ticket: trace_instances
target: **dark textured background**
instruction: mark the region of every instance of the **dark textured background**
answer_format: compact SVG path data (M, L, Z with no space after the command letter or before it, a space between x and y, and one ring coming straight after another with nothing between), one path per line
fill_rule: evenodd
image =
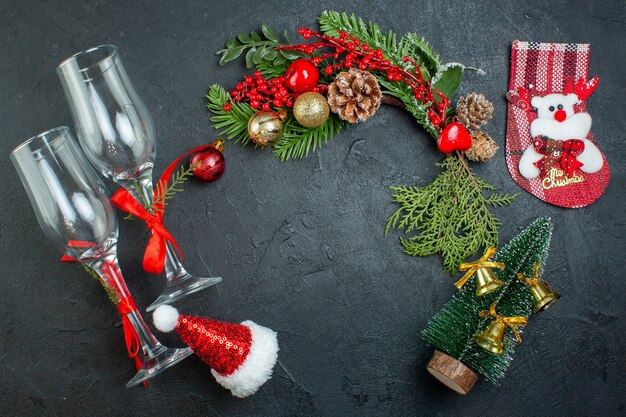
M290 2L62 1L2 0L0 6L0 157L3 179L0 231L3 270L0 279L0 415L64 416L79 415L161 416L192 415L229 416L611 416L625 415L625 242L624 143L625 5L624 1L503 3L445 2ZM549 206L519 189L507 173L502 150L494 161L476 168L479 174L505 192L522 192L514 205L495 210L502 220L501 241L507 241L538 215L551 214L556 225L545 275L563 297L549 312L532 318L510 369L499 388L481 380L468 397L457 396L430 377L424 369L433 352L417 334L455 291L452 277L443 273L439 256L412 258L403 254L396 235L383 237L384 220L393 212L388 185L428 183L440 171L433 165L440 157L432 142L406 113L385 107L366 123L346 129L328 145L305 160L281 163L269 153L231 144L226 147L227 172L219 182L207 185L192 180L170 206L165 222L181 245L191 272L224 276L224 282L176 304L184 312L232 321L251 319L278 331L281 349L273 377L253 398L237 400L214 382L207 366L194 356L152 381L149 388L124 389L124 384L133 374L133 363L125 356L119 317L97 285L78 266L59 263L59 254L46 243L7 155L16 144L49 127L72 123L54 70L59 61L77 51L108 41L119 45L127 70L152 113L158 132L157 172L182 151L214 139L204 97L210 82L233 86L244 70L236 64L221 69L213 52L239 31L257 30L264 21L276 30L313 26L320 11L331 8L355 12L399 33L415 30L426 37L446 61L457 61L486 69L487 76L468 75L460 92L481 91L495 102L495 117L488 130L503 145L510 46L513 39L592 43L590 73L599 75L602 83L590 101L594 133L612 168L611 184L599 201L585 209L567 210ZM141 223L122 224L120 258L130 288L143 308L159 294L165 278L143 274L139 264L147 234ZM174 336L165 336L164 342L180 344Z

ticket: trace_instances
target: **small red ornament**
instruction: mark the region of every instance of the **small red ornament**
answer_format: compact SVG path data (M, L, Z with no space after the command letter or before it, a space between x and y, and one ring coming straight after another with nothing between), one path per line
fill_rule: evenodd
M298 59L289 66L285 74L285 84L292 92L300 94L311 91L317 84L319 77L319 72L315 65L309 61L304 59Z
M471 147L472 143L470 134L464 126L456 122L451 122L443 130L440 135L437 142L438 148L442 153L448 153L457 150L463 151L467 150Z
M195 176L205 181L210 182L217 180L223 175L225 168L225 159L222 153L224 147L224 143L223 139L219 139L213 143L213 147L198 152L193 155L190 162L191 166L197 164L193 172Z

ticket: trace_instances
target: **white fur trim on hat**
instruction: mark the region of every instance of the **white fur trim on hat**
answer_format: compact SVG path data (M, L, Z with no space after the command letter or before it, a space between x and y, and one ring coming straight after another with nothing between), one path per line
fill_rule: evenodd
M173 331L176 327L178 321L179 315L177 309L169 305L160 305L153 313L153 322L155 326L159 331L167 333Z
M224 376L212 369L211 372L217 381L220 384L231 391L232 395L243 398L253 394L271 377L273 368L277 360L277 354L279 349L277 341L277 333L272 330L262 326L258 325L251 321L245 321L240 324L247 326L251 331L252 341L250 351L243 363L230 375Z

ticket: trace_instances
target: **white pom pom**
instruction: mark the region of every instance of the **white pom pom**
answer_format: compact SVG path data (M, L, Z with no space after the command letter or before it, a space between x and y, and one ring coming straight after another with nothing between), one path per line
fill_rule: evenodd
M155 326L159 331L167 333L173 331L176 327L178 321L179 315L177 309L169 305L160 305L153 313L153 322Z

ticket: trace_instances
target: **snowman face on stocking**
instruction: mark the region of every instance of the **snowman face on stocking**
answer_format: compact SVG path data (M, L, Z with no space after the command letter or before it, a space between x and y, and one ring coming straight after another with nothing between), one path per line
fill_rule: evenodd
M569 64L568 60L574 61L571 54L562 54L563 49L574 49L571 45L564 47L560 44L536 44L518 42L514 47L513 60L517 59L515 48L527 48L523 55L524 65L512 67L511 90L507 95L509 101L507 137L507 165L515 181L523 188L540 199L558 206L572 208L585 206L596 200L606 188L610 176L606 160L596 144L591 132L592 118L586 110L586 102L598 85L598 77L586 82L586 78L567 76L557 79L552 78L558 69L543 68L544 63L564 60L559 68L566 72L579 67ZM537 73L531 74L526 71L534 66L528 63L528 59L535 60ZM543 91L539 91L531 83L523 84L525 80L541 83ZM575 46L585 52L584 46Z
M545 96L536 96L532 98L531 103L532 107L536 109L537 117L531 124L531 136L547 136L553 139L562 140L566 140L572 138L586 138L591 128L591 118L588 113L581 113L575 114L574 105L579 102L578 96L572 93L567 95L561 94L549 94Z
M587 138L591 129L592 120L590 115L584 111L576 113L575 106L583 101L580 96L586 98L591 94L597 83L592 82L592 87L583 88L579 82L579 94L573 93L560 94L556 93L533 97L530 104L537 114L537 118L530 123L530 133L534 141L524 152L519 162L519 171L524 178L531 179L547 176L555 168L554 174L561 170L565 178L575 179L576 172L580 171L590 174L600 171L604 162L603 156L594 143Z

